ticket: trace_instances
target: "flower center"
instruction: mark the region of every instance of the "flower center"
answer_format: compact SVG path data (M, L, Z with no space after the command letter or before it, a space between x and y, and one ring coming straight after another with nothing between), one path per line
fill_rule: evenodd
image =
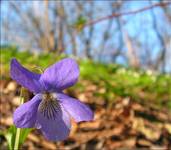
M51 93L47 92L43 94L42 99L42 100L39 106L38 111L42 113L44 117L46 117L48 119L55 119L56 114L60 112L61 112L60 104L59 103L55 94L53 93Z

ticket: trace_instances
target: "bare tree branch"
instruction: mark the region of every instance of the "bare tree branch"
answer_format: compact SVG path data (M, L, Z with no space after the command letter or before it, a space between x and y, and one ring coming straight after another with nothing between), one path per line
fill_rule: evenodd
M114 18L123 16L128 15L134 15L134 14L142 12L153 8L156 7L164 6L169 5L171 4L171 2L160 2L162 3L157 3L150 6L139 9L132 11L125 12L119 13L114 13L110 15L100 18L96 20L91 21L85 24L84 27L90 26L109 19L116 17Z
M161 34L158 29L157 24L157 19L153 10L154 9L151 9L152 23L153 28L155 31L157 37L160 42L161 48L161 53L160 53L158 58L157 59L155 64L155 68L158 68L159 66L159 64L161 64L161 68L163 73L164 73L165 67L165 63L166 49L164 40Z

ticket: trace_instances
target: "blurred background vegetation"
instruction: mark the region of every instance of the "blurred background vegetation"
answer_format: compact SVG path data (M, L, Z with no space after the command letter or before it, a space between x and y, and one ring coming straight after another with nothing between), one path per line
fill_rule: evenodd
M63 57L70 56L77 58L80 62L81 68L81 77L86 78L95 82L101 86L105 86L107 91L105 94L93 93L98 95L102 95L109 100L111 95L131 96L138 100L143 99L151 99L157 103L171 105L170 98L171 88L170 90L171 54L171 34L170 30L171 20L171 6L164 1L131 1L127 2L121 1L89 1L85 2L81 1L37 1L2 1L1 8L1 62L2 78L6 77L6 70L8 73L10 60L13 56L17 58L26 66L37 66L46 67ZM107 17L113 13L116 17ZM98 18L105 18L98 22ZM160 74L165 72L165 75ZM150 93L147 95L143 93Z
M162 112L164 109L165 115L169 116L171 109L171 14L171 2L162 0L154 1L150 0L144 1L124 1L120 0L116 1L50 1L46 0L42 1L4 1L0 1L1 5L1 58L1 99L3 103L9 103L5 100L9 94L8 86L11 81L9 73L9 67L11 58L15 57L27 68L38 73L37 67L45 68L59 60L65 57L73 57L79 64L81 73L79 82L73 87L68 89L68 93L72 96L76 97L90 104L96 113L98 107L112 111L111 109L116 102L128 99L143 106L145 108L152 108ZM171 124L169 127L169 138L171 138ZM17 89L14 89L14 93L13 97L17 95ZM3 118L7 115L4 111ZM12 113L12 109L8 110Z
M171 32L170 28L171 22L171 6L168 1L161 0L157 1L148 0L144 1L121 1L123 0L115 1L68 1L49 1L46 0L42 1L1 1L1 45L5 45L12 44L18 46L20 50L32 51L35 53L41 52L54 53L55 55L59 55L63 53L70 54L82 58L87 58L106 63L117 63L137 68L150 69L154 71L171 72L171 54L170 50L171 48ZM112 14L116 17L106 17ZM148 7L156 4L160 4L153 7ZM99 18L104 18L101 20L96 22Z
M171 79L170 74L166 74L154 73L150 70L145 71L123 66L124 65L112 64L113 63L106 64L95 62L89 59L85 60L78 59L80 67L81 76L80 77L80 82L74 87L70 89L84 92L84 85L82 85L82 80L86 80L90 82L90 85L93 84L97 85L99 89L103 88L105 90L97 90L92 94L96 97L100 97L107 101L113 101L119 97L130 97L134 100L145 103L145 101L148 105L153 104L160 108L162 106L171 109ZM24 51L20 52L16 47L2 47L1 52L1 67L2 71L1 78L4 79L10 79L9 72L10 60L14 57L18 59L25 67L29 68L35 72L39 71L35 68L40 67L45 68L59 60L63 58L69 56L62 54L64 55L57 56L52 53L46 53L34 54L28 51Z

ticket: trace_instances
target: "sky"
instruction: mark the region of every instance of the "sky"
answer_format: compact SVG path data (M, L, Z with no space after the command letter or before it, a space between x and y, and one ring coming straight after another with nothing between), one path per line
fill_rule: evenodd
M151 46L153 50L152 57L154 60L161 48L160 43L160 42L157 38L156 34L150 22L152 21L151 15L149 10L133 15L123 16L122 18L123 20L127 20L125 27L124 25L124 30L127 30L130 36L133 38L138 35L138 37L141 43L150 43ZM6 33L2 28L2 23L7 19L9 19L10 8L9 7L9 1L2 1L1 4L1 12L0 16L1 22L1 44L6 43ZM108 20L107 20L94 25L96 31L93 40L93 48L97 50L101 42L101 33L103 32L103 28L105 30L107 26ZM109 9L109 3L106 1L96 1L95 4L97 8L101 9L101 11L96 10L98 11L94 14L94 19L95 19L106 16L111 14L111 12ZM131 1L128 3L124 5L124 9L121 11L127 11L136 10L150 5L148 1L144 0L140 1ZM166 22L162 22L163 16L162 10L159 7L154 9L154 13L156 14L157 18L157 25L160 27L164 26L166 29L169 28L167 23ZM166 67L167 72L171 72L171 60L167 62L168 64ZM40 5L40 10L42 9L42 4L41 6L39 1L34 1L35 10L36 10L37 6ZM125 64L126 64L125 60L121 57L118 57L118 63ZM80 47L82 46L81 44L81 40L77 38L77 42ZM105 57L104 61L107 61L111 58ZM70 53L70 47L68 44L68 53ZM41 11L37 11L37 15L40 15ZM169 32L169 33L171 37L171 30L166 31ZM88 29L84 29L85 33ZM65 1L66 4L69 1ZM157 1L153 1L154 4ZM113 38L118 38L114 36L113 36ZM163 30L165 30L164 27Z

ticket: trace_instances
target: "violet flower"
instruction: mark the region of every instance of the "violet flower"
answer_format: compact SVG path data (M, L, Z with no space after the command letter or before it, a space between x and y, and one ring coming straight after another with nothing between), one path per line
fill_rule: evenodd
M14 124L19 128L31 128L35 127L41 130L46 138L53 141L58 140L62 140L66 139L69 134L71 126L71 118L73 118L76 122L93 120L93 113L90 108L78 100L70 97L63 93L62 91L67 88L72 86L76 83L79 76L79 68L77 64L72 58L66 58L54 64L46 69L43 74L39 74L31 72L19 64L19 63L16 59L12 59L11 64L11 77L24 87L27 88L36 95L29 101L25 103L18 107L14 113L13 118Z

